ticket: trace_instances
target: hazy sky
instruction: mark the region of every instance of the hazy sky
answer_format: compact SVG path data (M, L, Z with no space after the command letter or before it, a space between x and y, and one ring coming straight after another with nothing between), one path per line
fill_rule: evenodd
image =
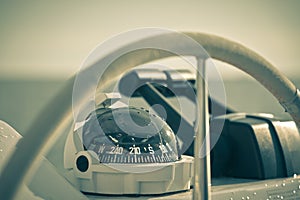
M300 1L246 1L207 1L144 1L140 0L128 1L114 1L110 0L106 1L22 1L4 1L0 0L0 25L1 29L0 40L0 78L39 78L43 77L58 78L65 78L75 73L86 56L97 44L118 33L141 27L159 27L177 30L206 32L222 36L240 42L256 51L276 65L285 73L291 76L300 76L299 59L300 47Z

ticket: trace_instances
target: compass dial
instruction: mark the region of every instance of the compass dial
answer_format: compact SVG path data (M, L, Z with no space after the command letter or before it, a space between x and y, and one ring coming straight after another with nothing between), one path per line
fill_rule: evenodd
M93 151L97 154L100 163L163 163L174 162L178 160L178 156L176 136L170 127L159 117L142 108L128 107L126 108L118 108L114 109L106 108L101 108L90 114L85 123L82 130L82 136L85 149Z

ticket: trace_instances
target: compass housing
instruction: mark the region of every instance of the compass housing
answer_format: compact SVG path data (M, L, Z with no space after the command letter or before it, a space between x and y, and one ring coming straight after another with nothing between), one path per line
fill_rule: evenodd
M172 130L165 121L156 115L143 108L129 107L110 108L102 107L89 114L85 121L75 124L66 141L64 156L64 167L72 171L77 181L78 186L82 192L109 195L142 195L161 194L189 190L191 186L193 174L193 157L183 155L178 158L178 149L176 136Z

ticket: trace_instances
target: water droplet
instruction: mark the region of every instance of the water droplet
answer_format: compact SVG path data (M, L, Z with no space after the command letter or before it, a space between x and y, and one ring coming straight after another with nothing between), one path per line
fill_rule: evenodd
M275 187L278 187L278 184L276 184Z
M297 178L297 174L295 174L294 173L293 178Z
M296 190L293 190L293 194L296 194Z
M2 148L1 150L0 148L0 152L3 152Z
M300 185L299 184L298 189L300 189Z
M8 138L8 136L6 135L0 135L3 136L1 137Z
M284 183L282 183L282 185L284 188L286 184Z
M242 197L242 200L245 200L245 197Z
M279 198L284 199L284 197L282 196Z
M256 195L258 193L254 192L253 195Z
M267 185L269 184L265 184L265 187L269 186Z
M251 198L248 196L245 198L248 200Z

